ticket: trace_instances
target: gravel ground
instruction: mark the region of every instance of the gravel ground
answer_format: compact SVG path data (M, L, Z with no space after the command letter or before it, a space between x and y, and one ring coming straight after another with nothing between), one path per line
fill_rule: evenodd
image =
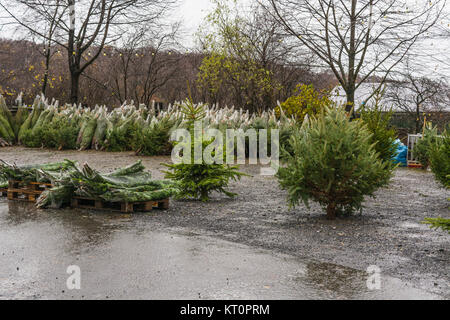
M172 201L169 211L144 216L156 228L175 228L187 233L211 236L230 241L297 257L311 259L317 262L335 264L364 271L370 265L378 265L384 274L412 283L416 287L439 295L446 299L450 299L449 255L450 237L446 232L431 230L420 222L426 217L450 217L449 202L450 192L438 186L430 172L410 169L398 169L389 188L378 190L376 199L367 199L362 214L330 221L326 220L322 209L314 205L309 209L302 205L290 210L286 203L286 192L280 189L276 179L259 175L260 166L242 166L241 170L252 175L230 185L230 190L239 194L235 199L228 199L216 194L210 203L202 203L191 201ZM0 149L0 159L19 164L41 163L69 159L88 162L95 168L104 171L127 165L141 158L155 178L162 178L161 163L170 161L168 157L137 157L130 153L107 153L91 151L84 152L68 151L62 152L12 147Z

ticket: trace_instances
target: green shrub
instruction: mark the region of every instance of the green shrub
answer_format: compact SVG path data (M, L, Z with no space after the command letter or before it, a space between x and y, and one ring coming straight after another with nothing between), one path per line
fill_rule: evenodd
M450 129L449 127L445 133L444 132L443 138L437 138L436 143L431 146L429 153L430 157L429 158L431 165L431 169L434 174L436 179L445 187L450 188Z
M315 90L312 85L298 85L295 92L295 95L289 98L284 102L277 106L275 110L276 113L279 117L281 114L281 109L284 114L288 117L292 117L298 121L302 122L306 115L311 116L315 115L325 108L325 106L329 105L330 101L328 93L324 91L320 92Z
M395 141L397 137L395 130L390 125L391 119L393 114L391 110L386 112L379 104L380 99L376 99L375 105L370 108L364 108L361 112L361 118L369 131L372 135L369 142L376 145L374 147L380 158L382 160L390 165L394 165L393 158L396 156L397 148Z
M326 207L328 219L334 219L337 213L351 213L356 209L360 209L365 195L372 196L377 189L388 184L393 172L393 167L382 161L379 157L371 143L372 136L366 126L360 121L350 121L343 109L328 109L324 112L304 123L302 127L293 134L290 141L293 151L291 155L287 154L283 162L284 166L280 168L277 175L282 188L288 190L288 199L291 206L296 206L301 200L308 207L310 199Z
M413 152L414 156L422 165L425 170L430 166L430 153L432 149L440 140L438 136L437 128L432 126L431 124L428 124L424 131L424 134L422 138L418 140L414 147Z

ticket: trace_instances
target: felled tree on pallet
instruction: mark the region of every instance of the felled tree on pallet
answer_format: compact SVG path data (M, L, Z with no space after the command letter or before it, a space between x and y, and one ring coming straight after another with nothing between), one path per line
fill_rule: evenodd
M203 201L209 201L211 192L216 191L224 194L233 198L236 194L230 192L226 189L231 179L235 181L241 178L245 174L238 171L239 166L234 166L216 163L208 164L202 158L202 163L196 164L194 160L195 142L194 123L201 120L206 116L202 105L196 106L189 100L182 110L188 128L191 136L191 141L187 147L191 149L191 163L163 164L171 170L165 172L167 178L179 182L180 192L177 197L180 198L191 198ZM201 145L202 152L214 141L206 139L202 133L201 136L202 140ZM223 157L226 154L223 147L222 151ZM212 158L216 155L212 153Z
M289 192L288 197L291 206L295 206L302 200L308 207L310 200L316 201L327 209L327 219L335 219L336 213L341 212L349 213L361 207L365 195L372 196L377 189L388 184L393 172L392 166L381 160L370 142L371 136L366 126L360 121L350 121L342 109L328 109L304 123L302 127L293 134L290 142L294 153L286 155L285 166L279 169L278 176L281 186Z

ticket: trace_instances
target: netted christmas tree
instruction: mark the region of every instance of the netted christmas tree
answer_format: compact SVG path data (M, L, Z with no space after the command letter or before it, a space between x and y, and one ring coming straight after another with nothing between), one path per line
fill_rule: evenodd
M301 200L309 207L309 200L315 201L326 208L328 219L334 219L337 213L349 213L361 208L365 196L372 196L377 189L387 185L392 175L393 167L381 159L370 141L372 136L362 121L349 121L345 111L339 108L327 108L316 117L305 121L302 127L293 134L290 141L293 152L284 158L284 166L279 169L278 176L282 188L288 190L288 199L291 206L296 206Z

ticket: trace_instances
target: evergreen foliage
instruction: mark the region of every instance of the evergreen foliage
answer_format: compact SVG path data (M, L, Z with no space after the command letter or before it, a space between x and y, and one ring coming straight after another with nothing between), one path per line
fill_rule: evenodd
M435 144L431 146L431 150L429 152L430 157L431 169L435 176L436 180L440 182L445 188L450 188L450 127L448 127L442 138L438 138Z
M431 123L428 123L424 131L424 134L422 138L418 140L414 147L413 152L415 157L422 165L425 170L430 166L430 153L436 144L440 142L440 138L438 136L437 128L433 127Z
M450 219L440 218L426 218L424 222L423 223L430 225L430 228L435 229L441 229L448 232L450 235Z
M277 175L282 188L288 190L288 199L291 206L295 206L302 200L308 207L310 199L326 207L328 219L334 219L337 213L349 213L361 208L365 196L372 196L377 189L387 185L393 173L393 167L382 161L371 143L372 135L364 124L360 121L349 121L344 109L326 108L325 111L305 122L302 127L293 134L290 141L293 150L292 154L286 154L284 161L285 166L280 168Z
M275 111L279 116L282 112L288 117L292 117L301 123L304 119L307 114L310 117L315 115L320 112L328 105L331 103L328 92L322 91L320 92L315 90L313 85L298 85L295 92L295 95L289 98L278 106L276 107Z
M135 152L140 155L150 156L161 155L170 155L172 148L172 144L170 141L170 136L171 130L175 127L181 122L178 120L166 118L158 122L156 121L152 122L149 126L144 127L140 130L136 131L136 133L133 137L133 149L137 151Z
M367 128L372 134L370 141L370 143L374 144L374 147L379 156L384 162L394 165L392 160L396 156L397 148L395 141L397 137L395 130L390 125L391 119L393 114L392 110L386 111L380 104L382 95L378 93L375 97L375 104L369 108L363 108L361 111L361 118Z
M235 181L246 175L238 171L239 166L233 166L225 164L215 164L217 163L208 164L203 160L201 164L194 164L194 157L195 142L194 135L194 122L202 120L205 116L205 112L202 106L195 106L192 102L187 101L182 110L186 120L191 136L191 141L190 145L191 151L191 160L190 164L183 163L175 164L163 164L170 169L165 172L165 177L173 180L179 182L180 192L177 197L180 198L191 198L200 200L205 202L210 200L210 194L214 191L224 194L233 198L236 194L231 192L226 189L230 181ZM202 152L213 140L202 139ZM223 147L222 153L224 158L226 154Z

